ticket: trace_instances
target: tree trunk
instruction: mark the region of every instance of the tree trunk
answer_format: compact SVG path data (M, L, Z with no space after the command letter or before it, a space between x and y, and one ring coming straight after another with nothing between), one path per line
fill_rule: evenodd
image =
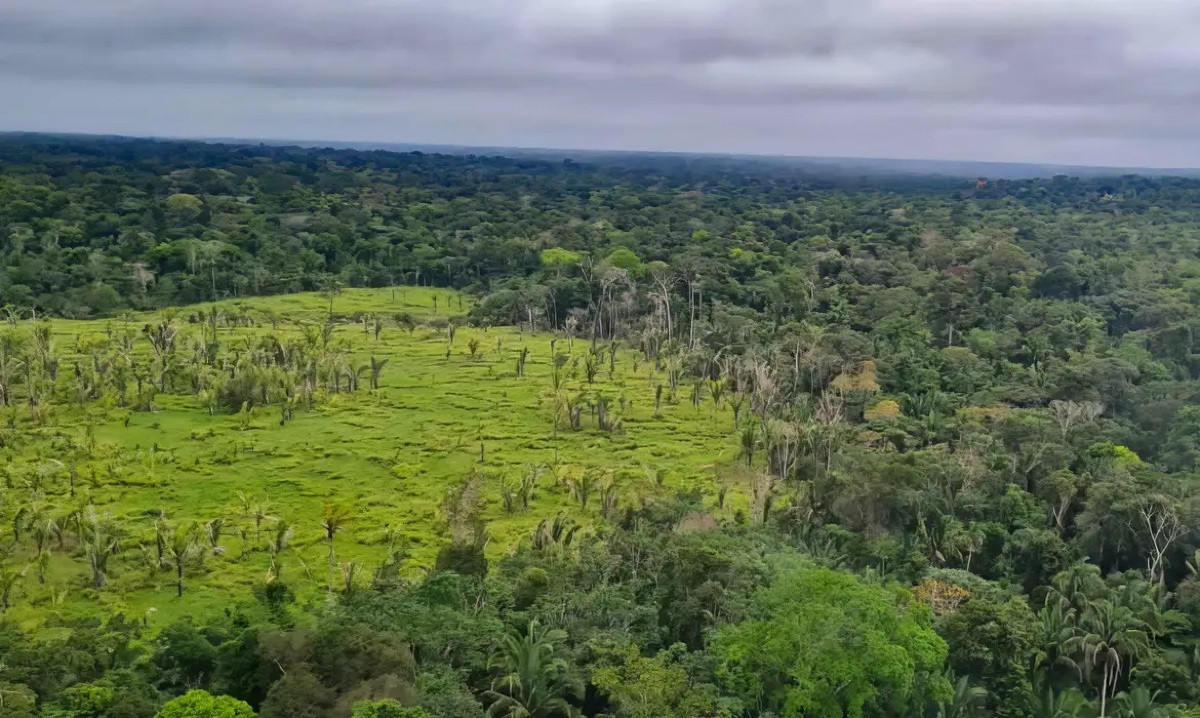
M1108 688L1109 672L1106 665L1102 678L1102 685L1100 699L1100 718L1105 718L1106 714L1106 707Z

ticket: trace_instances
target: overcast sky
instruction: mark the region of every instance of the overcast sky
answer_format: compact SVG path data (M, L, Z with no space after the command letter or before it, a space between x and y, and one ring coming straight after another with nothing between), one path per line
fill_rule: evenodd
M522 146L1031 161L1130 166L1200 166L1200 0L0 0L0 129L95 132L200 137L222 136Z

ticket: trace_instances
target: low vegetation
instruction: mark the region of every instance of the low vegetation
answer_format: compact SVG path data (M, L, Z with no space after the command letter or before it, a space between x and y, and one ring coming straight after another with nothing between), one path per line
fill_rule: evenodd
M16 552L3 564L19 573L6 593L9 613L16 618L92 611L97 603L134 616L153 610L158 621L224 606L227 594L285 574L303 585L344 590L390 560L406 575L428 567L454 533L482 521L489 556L503 555L532 534L543 519L561 514L586 526L601 516L682 488L716 496L736 451L731 410L708 399L694 407L671 382L668 370L626 347L503 328L473 328L460 313L470 306L454 292L404 287L220 303L100 321L18 321L0 328L0 355L5 363L3 518L16 538ZM469 516L442 510L451 501L466 502L470 495Z

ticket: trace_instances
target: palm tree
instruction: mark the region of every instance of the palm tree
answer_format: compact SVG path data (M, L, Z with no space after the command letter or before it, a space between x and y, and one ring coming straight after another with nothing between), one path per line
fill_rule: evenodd
M379 382L381 373L383 369L387 364L389 360L385 359L380 360L373 356L370 359L370 387L373 392L379 389Z
M164 562L174 570L176 576L177 596L182 597L184 590L184 575L187 568L197 564L202 560L204 549L199 536L199 531L197 525L191 524L186 527L178 526L171 531L164 547Z
M1115 577L1111 592L1111 600L1115 603L1129 608L1145 625L1153 640L1168 635L1190 624L1186 616L1179 609L1173 608L1173 594L1165 589L1161 584L1151 583L1140 575L1132 572Z
M216 554L224 551L220 545L220 541L224 528L225 519L222 517L218 517L209 521L204 525L205 535L211 547L212 553Z
M0 406L7 406L11 400L11 388L13 383L24 370L26 360L22 350L22 344L23 340L14 335L0 336Z
M969 718L977 713L977 709L988 694L987 689L970 685L970 676L963 676L956 679L952 672L947 676L954 686L954 692L950 699L939 707L938 718Z
M592 471L586 470L578 477L567 478L566 482L572 497L580 503L582 509L586 510L589 499L592 493L599 483L597 476Z
M1098 567L1087 563L1079 563L1053 577L1045 600L1047 605L1052 601L1056 601L1064 610L1073 609L1078 612L1086 609L1094 599L1107 594L1107 589Z
M229 245L219 240L210 240L200 242L196 248L197 258L203 263L207 263L210 269L212 292L214 301L218 298L215 274L215 266L218 260Z
M1158 693L1154 693L1143 687L1138 687L1118 695L1113 702L1117 705L1118 715L1122 718L1165 718L1166 710L1155 703Z
M1059 685L1082 678L1082 668L1072 655L1072 649L1079 634L1076 611L1048 599L1047 604L1038 614L1041 625L1040 646L1033 659L1032 672L1043 677L1049 685Z
M167 520L165 510L159 509L153 525L156 556L157 563L160 565L164 563L167 543L172 530L172 528Z
M1150 638L1145 622L1135 616L1128 607L1114 604L1106 600L1093 602L1080 616L1079 625L1082 632L1070 642L1082 657L1084 670L1090 674L1098 671L1100 680L1100 718L1105 718L1108 700L1115 691L1119 679L1131 660L1145 654L1150 649Z
M13 593L25 575L26 569L19 570L9 567L0 567L0 614L5 613L10 607Z
M532 544L535 549L546 549L553 546L566 547L572 543L574 537L581 527L570 518L561 513L552 520L544 518L539 524L532 537Z
M22 532L28 524L33 509L28 506L21 506L15 513L11 521L14 539L14 543L18 544L21 542Z
M331 557L333 552L333 543L337 534L344 529L350 518L350 511L345 505L326 502L323 508L321 526L325 533L326 540L330 545Z
M1030 695L1028 709L1028 715L1032 718L1081 718L1088 714L1089 703L1083 694L1076 688L1069 688L1056 693L1050 683L1046 682Z
M758 444L758 436L755 424L752 422L747 422L743 427L740 434L741 454L747 461L747 467L752 468L754 454Z
M349 509L343 505L326 502L323 509L323 517L321 523L329 549L328 585L332 590L336 558L334 541L338 533L345 528L345 524L349 519Z
M54 537L58 535L59 529L53 518L48 518L43 515L41 509L37 509L29 521L29 530L35 544L36 555L40 556Z
M482 697L490 704L487 711L489 718L551 718L555 716L575 717L579 713L566 699L576 693L575 688L566 678L567 662L555 654L559 643L567 637L563 631L541 627L536 621L531 621L525 633L510 634L504 638L499 650L489 662L489 667L504 673L493 681L491 690L485 691Z
M34 564L37 568L38 584L46 584L46 578L50 565L50 555L48 552L36 557Z
M280 580L282 576L282 566L280 562L282 553L289 547L294 532L292 527L284 520L277 523L268 548L272 556L268 574L268 581Z
M120 533L118 527L109 520L102 519L92 510L89 514L87 522L83 524L82 532L84 552L88 560L92 575L92 584L95 589L103 588L107 580L107 566L108 558L119 550L119 543Z
M268 513L269 503L265 500L251 507L250 512L255 525L256 535L255 542L261 542L261 530L263 523L269 520L276 519Z
M330 278L323 283L322 291L328 299L329 303L328 312L332 318L334 302L334 298L342 292L342 282L336 279Z

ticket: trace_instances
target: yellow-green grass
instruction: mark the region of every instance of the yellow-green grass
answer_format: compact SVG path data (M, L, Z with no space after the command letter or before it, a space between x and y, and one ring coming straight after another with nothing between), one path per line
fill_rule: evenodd
M220 610L265 578L271 557L263 548L275 522L266 521L260 538L241 507L239 492L296 528L291 548L282 558L284 578L306 595L319 598L331 574L340 582L340 569L331 569L320 523L325 502L349 504L353 517L334 542L337 563L357 562L362 583L393 545L408 548L410 573L429 566L444 542L441 506L449 488L473 471L483 472L489 556L496 558L528 539L540 521L564 511L586 526L599 520L597 495L584 511L557 477L592 469L613 477L623 506L681 488L701 489L715 502L718 474L738 453L731 412L706 396L698 409L690 401L688 384L655 415L655 389L668 380L628 347L619 350L611 377L606 360L593 386L585 383L583 362L562 369L567 393L595 389L627 401L622 432L600 432L585 413L582 431L555 430L550 335L511 328L460 327L451 343L446 330L419 324L412 332L389 323L378 340L347 316L368 311L390 319L402 311L424 320L464 312L468 301L446 290L410 288L347 290L333 297L334 314L347 317L333 338L357 358L388 358L379 390L325 396L281 427L278 408L260 407L249 418L227 413L212 414L192 395L159 396L155 412L138 412L116 407L111 397L83 408L59 403L47 426L36 427L16 408L24 449L0 454L15 487L3 492L6 520L30 495L26 477L43 465L50 476L43 503L60 513L89 501L124 524L127 536L122 553L112 560L109 585L98 592L87 587L87 565L79 551L54 553L46 584L38 584L32 567L14 597L13 616L35 624L54 611L69 614L122 611L133 616L152 615L155 622ZM161 509L178 524L226 517L225 554L207 556L202 568L189 572L185 597L176 599L172 575L143 567L138 546L152 544L152 514ZM266 334L296 335L305 321L323 322L329 311L329 295L305 294L220 302L222 312L262 312L259 327L219 327L221 345L234 347L243 337ZM141 329L153 314L98 321L52 320L55 342L69 364L76 343L107 333ZM501 476L518 481L529 465L547 466L531 508L508 513L499 498ZM50 459L63 459L61 435L83 445L90 430L97 445L78 467L77 497L66 496L66 478ZM186 323L211 305L178 309L185 333L203 333L203 323ZM581 358L587 351L586 341L558 339L556 349ZM20 566L33 560L28 540L8 565ZM515 365L523 346L530 351L525 377L516 377ZM480 342L475 357L467 350L471 338ZM148 353L147 341L139 336L137 351ZM239 527L249 533L245 542L234 534Z

